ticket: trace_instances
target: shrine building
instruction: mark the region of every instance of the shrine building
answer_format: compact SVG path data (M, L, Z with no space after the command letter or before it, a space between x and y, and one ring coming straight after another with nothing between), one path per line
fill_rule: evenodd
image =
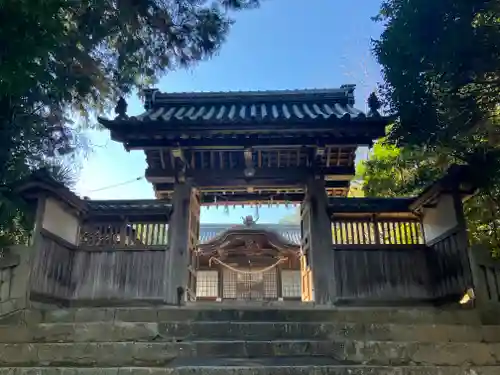
M42 173L37 173L18 189L37 212L33 239L36 251L29 283L30 298L34 300L54 299L69 304L139 304L230 303L237 301L270 301L278 304L309 303L320 305L357 304L361 305L428 304L458 301L474 284L462 202L474 193L466 168L457 166L417 196L391 199L347 197L350 181L355 177L355 157L358 146L372 146L373 141L384 136L391 119L380 114L378 102L373 94L368 101L368 111L364 112L354 105L354 85L344 85L337 89L241 92L165 93L152 89L144 91L144 112L134 116L128 114L125 99L118 102L115 119L98 119L115 140L132 152L144 152L147 163L145 177L153 186L156 196L154 200L93 200L80 198ZM257 218L245 217L238 226L200 224L200 207L206 205L250 205L254 207L282 204L300 204L301 224L260 224Z

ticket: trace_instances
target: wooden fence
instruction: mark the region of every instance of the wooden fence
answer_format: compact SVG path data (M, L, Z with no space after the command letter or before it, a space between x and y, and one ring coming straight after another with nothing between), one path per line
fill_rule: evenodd
M435 239L425 243L422 225L417 219L391 219L377 220L372 217L368 219L338 219L332 222L332 238L334 257L334 266L338 297L339 301L373 302L434 301L450 301L457 302L467 289L472 286L472 281L466 241L459 227L454 228Z
M333 251L316 263L322 265L333 265L317 273L328 286L327 294L329 301L365 303L374 304L416 302L450 298L455 301L472 284L466 244L459 229L455 229L424 245L422 224L416 219L390 219L376 220L370 218L335 218L332 223L331 244L324 244L325 250L330 246ZM171 303L177 299L175 294L176 288L169 284L174 272L183 273L171 264L173 252L169 250L169 231L175 230L164 221L132 222L117 222L93 221L82 226L79 245L73 245L49 232L42 230L31 277L31 294L64 301L140 301ZM303 207L302 238L303 257L302 262L303 300L313 300L311 280L315 271L309 267L311 239L308 205ZM480 266L489 289L489 300L500 300L499 268L493 268L485 263ZM195 246L198 221L191 221L190 247ZM329 233L315 238L328 238ZM329 232L327 224L323 233Z
M332 240L334 256L334 272L336 280L337 300L341 303L365 303L376 304L413 302L430 300L432 296L431 291L431 281L427 266L426 253L428 249L424 244L422 225L418 219L400 218L378 219L374 216L359 218L335 218L332 223Z
M431 297L429 291L430 281L425 257L426 247L422 245L408 245L388 246L380 245L376 247L369 245L359 245L354 248L342 247L334 247L334 272L336 280L338 298L340 302L348 303L352 302L361 303L384 303L423 300L427 300Z
M419 245L424 244L423 233L421 224L418 220L404 219L377 219L369 218L363 219L338 219L332 222L332 239L334 245Z
M136 248L141 249L155 247L164 248L168 243L168 223L164 222L92 222L85 224L82 228L80 236L80 246L96 248L107 248L111 249L118 248Z
M473 286L471 270L468 254L468 245L467 240L459 227L455 227L427 244L430 250L426 252L429 271L432 278L432 293L434 298L442 300L458 301L468 288Z
M150 302L162 302L170 298L167 294L168 270L168 252L166 223L156 223L152 225L133 226L133 236L127 237L127 241L122 241L125 237L120 237L113 232L117 226L100 224L99 231L89 232L84 231L81 235L83 242L81 246L76 246L45 230L41 231L41 246L39 247L31 278L31 291L33 296L64 301L121 301L142 300Z
M41 229L40 236L41 244L37 244L37 252L31 275L30 284L31 293L34 297L40 295L51 299L65 301L71 299L75 286L72 277L72 272L74 265L74 258L77 247L48 231Z
M500 259L492 257L491 250L484 246L474 246L471 251L474 275L475 273L475 288L478 305L486 310L495 309L498 317L498 311L500 308Z
M166 298L166 292L167 272L166 268L167 256L167 249L160 250L156 249L152 250L148 249L130 250L116 249L112 251L92 251L82 250L75 253L73 264L72 277L73 287L71 299L78 300L134 300L161 301Z

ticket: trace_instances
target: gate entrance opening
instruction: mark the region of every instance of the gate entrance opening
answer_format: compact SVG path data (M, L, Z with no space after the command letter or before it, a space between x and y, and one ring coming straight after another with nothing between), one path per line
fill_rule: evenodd
M378 100L372 95L367 114L354 107L354 85L344 85L335 89L202 93L162 93L155 89L145 90L145 113L129 118L123 98L116 110L117 118L113 120L100 119L101 124L110 130L112 139L122 142L127 150L144 150L147 162L146 179L153 184L157 198L171 201L174 208L172 217L179 229L172 233L168 263L172 290L185 287L188 300L212 299L265 300L299 298L303 301L330 303L332 289L324 282L331 271L331 232L330 217L326 210L329 198L347 196L350 181L355 175L355 157L358 145L371 145L374 140L385 135L385 128L391 120L378 113ZM290 243L278 233L255 224L230 229L207 243L194 244L199 237L196 228L199 222L199 205L273 205L282 203L301 203L301 243ZM178 265L188 265L184 274ZM315 274L318 281L313 289Z
M200 225L200 238L204 241L198 245L197 258L197 281L196 300L203 300L273 301L278 300L301 300L300 271L300 225L258 225L251 220L242 225L235 225L227 229L220 225Z

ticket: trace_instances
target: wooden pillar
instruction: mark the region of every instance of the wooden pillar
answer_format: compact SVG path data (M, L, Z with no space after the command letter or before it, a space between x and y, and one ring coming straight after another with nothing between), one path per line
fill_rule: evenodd
M303 219L303 231L308 234L307 244L302 244L307 246L308 256L312 273L312 277L313 299L316 304L330 305L335 303L337 298L336 287L336 281L334 273L332 236L331 221L327 211L328 204L328 200L325 188L324 179L314 179L310 178L307 183L303 214L308 217Z
M224 282L223 275L223 269L221 265L219 265L217 266L218 278L218 295L217 300L218 302L222 302L223 301L224 287L223 280Z
M42 230L47 197L41 193L37 198L37 204L35 220L33 229L28 247L22 252L19 266L14 269L14 276L11 285L11 291L10 293L12 298L19 299L18 308L28 307L30 305L31 293L31 288L33 273L36 269L39 255L44 245L44 241L41 234Z
M480 282L476 271L473 267L474 261L472 258L471 250L467 233L467 225L463 205L462 198L458 190L458 186L455 186L452 193L453 203L456 219L459 229L456 246L459 248L460 259L463 268L464 282L464 288L474 288L475 284Z
M195 299L196 287L196 274L197 268L195 251L197 250L199 229L200 202L198 193L192 186L190 180L185 183L175 185L172 201L173 211L170 222L169 229L169 239L170 247L167 268L168 269L165 288L167 296L168 303L184 303L186 299L192 300ZM177 301L178 293L178 288L182 288L184 292L182 301Z

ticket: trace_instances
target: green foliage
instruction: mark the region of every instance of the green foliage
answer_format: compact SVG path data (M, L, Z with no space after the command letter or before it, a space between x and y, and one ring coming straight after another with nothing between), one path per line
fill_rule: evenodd
M497 252L500 247L500 223L498 216L500 205L500 137L498 102L500 87L500 2L489 0L385 0L376 19L384 24L384 30L379 40L373 41L374 52L382 68L384 83L381 88L387 112L399 115L389 134L387 141L403 149L379 145L360 172L366 179L365 192L370 195L383 195L414 194L424 185L430 182L443 171L443 167L453 162L469 164L475 174L474 179L481 192L465 204L471 241L488 245Z
M415 196L426 186L430 184L443 175L445 171L455 160L443 153L413 149L399 149L380 140L375 145L368 159L358 166L357 174L364 182L363 188L366 196L392 197ZM498 214L500 210L500 190L497 185L491 185L482 188L479 193L465 202L464 206L470 241L475 244L482 244L491 249L494 255L500 255L500 218Z
M210 5L200 0L82 0L0 0L0 62L0 184L2 191L0 198L0 236L5 237L24 220L20 217L19 198L14 196L11 186L35 169L67 159L85 146L85 139L79 135L77 126L72 125L68 118L80 115L83 124L90 125L90 116L110 109L119 97L152 84L162 75L171 70L192 65L213 55L224 41L232 22L228 12L255 7L259 0L219 0Z
M391 197L412 196L417 194L430 183L440 177L451 163L454 159L443 153L436 154L409 147L402 149L388 143L383 139L375 143L368 160L364 161L357 166L357 176L364 180L363 188L365 196L378 196Z
M500 159L498 117L498 99L500 92L500 2L489 0L385 0L376 19L384 24L385 28L379 40L374 41L374 52L382 68L384 83L381 88L385 105L388 111L399 116L389 135L389 141L398 146L422 147L433 153L441 152L481 170L476 181L482 185L495 184L500 172Z

